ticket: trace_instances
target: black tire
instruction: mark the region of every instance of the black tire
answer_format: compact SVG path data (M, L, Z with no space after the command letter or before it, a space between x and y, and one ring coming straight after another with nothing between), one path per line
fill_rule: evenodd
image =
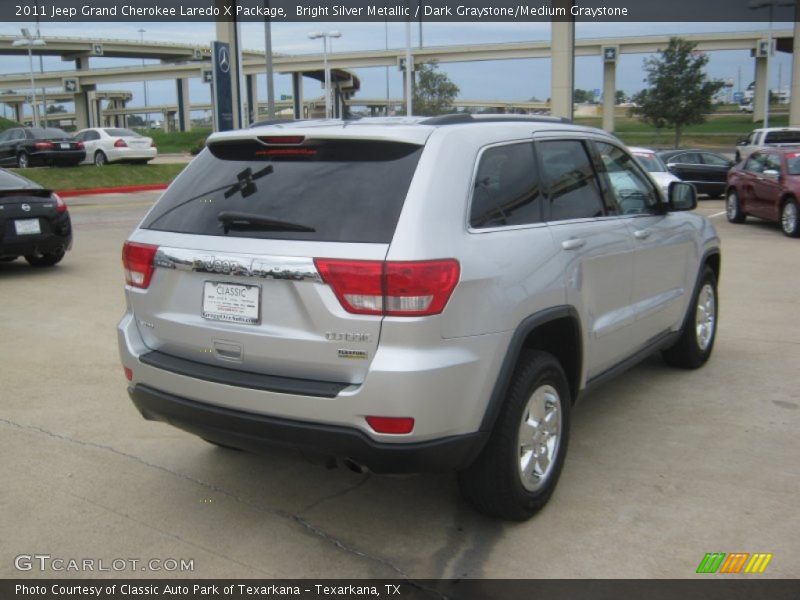
M513 521L522 521L531 517L545 505L554 491L566 456L569 433L571 400L567 379L558 360L551 354L539 351L526 351L521 357L508 389L504 404L490 438L481 454L472 465L457 474L462 496L477 510L487 515ZM541 393L544 398L545 415L553 415L546 410L549 401L552 410L553 391L556 395L558 423L551 426L559 431L550 454L549 467L545 470L541 481L531 478L524 484L521 470L522 452L520 437L524 417L530 418L530 406ZM537 451L549 448L550 439L531 437L529 461L534 461ZM530 428L529 433L535 432L534 436L547 435L542 429ZM543 416L540 423L547 421Z
M26 254L25 259L31 266L38 267L48 267L53 266L60 262L64 257L66 252L63 248L55 251L47 253L27 255Z
M102 150L97 150L94 155L94 165L100 167L104 166L109 163L107 157Z
M30 161L30 156L24 151L20 151L17 156L17 168L28 168L31 166Z
M674 345L661 353L666 363L674 367L689 369L697 369L705 364L713 351L718 326L719 304L716 275L710 267L705 266L700 284L694 294L685 318L680 337ZM705 328L701 332L698 319L703 319L707 326L711 327L709 338ZM708 289L712 294L710 310L705 295ZM704 306L700 308L701 300Z
M800 207L795 199L791 198L783 204L781 211L781 226L783 231L786 236L794 238L800 237Z
M746 215L742 209L736 190L732 189L728 191L726 202L726 216L729 222L737 224L745 223Z

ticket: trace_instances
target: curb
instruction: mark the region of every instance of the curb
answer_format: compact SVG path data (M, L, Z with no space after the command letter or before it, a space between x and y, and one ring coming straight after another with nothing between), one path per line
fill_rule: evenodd
M158 191L166 189L169 184L148 184L144 185L123 186L111 187L64 190L57 190L56 193L63 198L88 195L92 195L116 193L129 193L145 191Z

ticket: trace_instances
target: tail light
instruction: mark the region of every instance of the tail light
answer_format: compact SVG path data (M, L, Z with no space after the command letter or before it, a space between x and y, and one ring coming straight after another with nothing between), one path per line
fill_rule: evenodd
M415 422L414 418L406 417L389 417L367 416L366 421L375 432L387 434L407 434L412 432Z
M342 260L338 259L314 259L323 281L330 285L344 309L351 313L390 316L427 316L442 313L459 279L460 267L456 260L450 259L411 262Z
M151 139L150 146L151 148L155 148L156 146L155 147L155 142L152 140Z
M67 205L64 201L59 195L55 193L51 193L51 199L56 202L56 211L59 213L65 213L68 209Z
M123 247L122 256L126 282L129 286L145 289L149 287L155 269L154 262L154 258L158 248L157 246L132 242L126 242Z
M54 146L53 142L49 141L35 141L34 144L34 148L38 150L53 150Z
M75 145L76 145L76 149L77 149L81 150L85 148L85 146L83 142L82 141L78 141Z
M116 148L123 148L128 147L127 143L122 139L120 138L115 141L114 146Z

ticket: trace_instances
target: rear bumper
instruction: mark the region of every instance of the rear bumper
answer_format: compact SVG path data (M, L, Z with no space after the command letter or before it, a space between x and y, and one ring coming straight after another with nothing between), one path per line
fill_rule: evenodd
M72 243L72 237L71 222L67 212L51 220L40 218L43 233L30 235L15 235L12 219L7 221L5 230L0 238L0 256L23 256L38 253L50 253L63 248L65 251L71 249Z
M157 155L157 148L129 148L120 148L108 149L106 152L109 162L119 162L130 161L149 160L154 159Z
M66 150L62 151L48 151L34 152L30 154L30 160L32 164L77 164L81 162L85 159L86 155L85 151L81 150Z
M382 443L374 441L357 429L271 417L193 401L140 384L129 387L129 395L145 419L164 422L191 433L218 443L257 452L276 446L297 449L303 452L352 459L378 473L398 473L443 471L465 468L473 461L485 443L488 434L480 432L415 443Z

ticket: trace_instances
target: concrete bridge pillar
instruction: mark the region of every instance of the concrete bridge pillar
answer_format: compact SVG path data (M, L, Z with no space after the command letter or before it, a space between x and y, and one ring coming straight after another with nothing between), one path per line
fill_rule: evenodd
M573 119L574 67L574 50L575 28L574 18L564 21L552 21L551 26L551 115L559 117ZM565 8L568 16L575 0L553 0L552 4L554 8L558 7Z
M74 62L75 62L75 68L78 70L89 70L89 56L84 56L82 57L77 57Z
M303 74L300 72L293 72L292 75L293 109L294 113L294 119L303 119Z
M15 121L21 124L23 119L24 111L24 103L14 103L12 106Z
M90 127L91 119L91 103L88 95L96 90L94 85L82 85L81 90L74 95L75 115L75 122L78 130L84 129Z
M189 95L189 78L181 78L176 80L177 102L177 121L179 131L185 132L191 130L191 107Z
M792 76L790 106L790 126L800 127L800 20L796 19L794 25L794 43L792 63Z
M616 61L605 60L603 70L604 75L603 80L603 119L602 126L605 131L613 134L615 127L616 87Z
M765 115L765 105L764 100L766 89L768 85L767 76L767 57L755 58L755 85L753 101L753 122L763 122Z

